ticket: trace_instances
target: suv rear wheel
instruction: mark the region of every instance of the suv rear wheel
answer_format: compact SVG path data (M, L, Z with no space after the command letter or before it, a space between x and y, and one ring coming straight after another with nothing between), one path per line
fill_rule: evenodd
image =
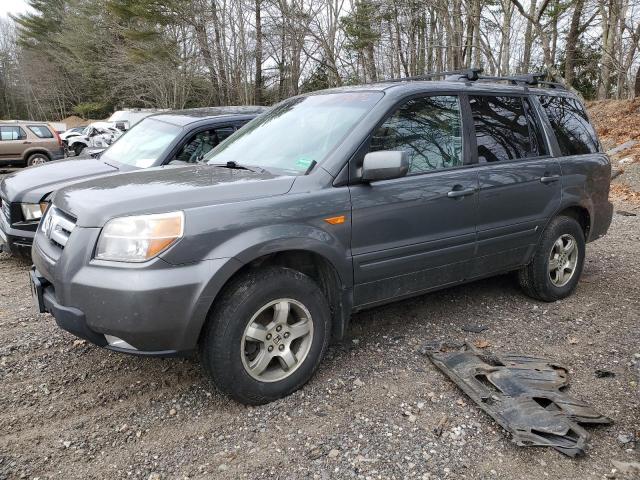
M241 403L257 405L267 403L290 394L304 385L313 375L326 351L330 334L330 310L322 291L311 278L297 271L282 267L270 267L246 275L236 280L227 288L210 315L200 347L201 360L206 371L218 388Z
M581 226L575 219L564 216L560 216L553 219L545 230L531 262L519 271L519 282L525 293L534 298L548 302L557 300L567 297L575 290L582 271L585 255L585 237Z
M27 166L40 165L48 162L49 161L49 157L45 154L41 153L35 153L31 155L30 155L27 160Z

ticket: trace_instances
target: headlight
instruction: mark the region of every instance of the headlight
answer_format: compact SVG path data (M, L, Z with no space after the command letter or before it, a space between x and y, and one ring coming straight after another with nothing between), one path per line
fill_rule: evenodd
M38 204L22 203L21 206L23 216L26 221L39 220L42 216L48 205L46 202L42 202Z
M107 222L99 238L95 255L95 259L127 262L143 262L156 256L165 250L183 236L184 226L184 215L182 211L169 213L115 218Z

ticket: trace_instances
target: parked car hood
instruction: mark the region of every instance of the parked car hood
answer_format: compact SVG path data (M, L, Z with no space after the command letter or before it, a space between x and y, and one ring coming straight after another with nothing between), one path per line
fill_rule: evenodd
M1 182L0 189L4 198L12 202L38 203L49 193L72 183L82 181L90 178L118 172L118 168L97 159L85 159L77 160L68 160L49 162L42 165L30 167L19 171L7 177Z
M102 227L110 218L147 213L160 213L216 204L249 200L285 194L290 190L296 177L292 176L279 176L263 171L258 172L205 165L195 166L167 166L114 175L72 185L56 192L53 202L57 207L73 215L77 220L77 225L84 227Z

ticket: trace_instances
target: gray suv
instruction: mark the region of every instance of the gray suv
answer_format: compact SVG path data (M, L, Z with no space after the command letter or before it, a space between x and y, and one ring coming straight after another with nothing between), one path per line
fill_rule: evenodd
M543 302L566 298L577 286L585 257L585 244L606 234L613 211L608 199L611 166L578 99L566 90L533 77L508 78L508 85L478 77L475 71L439 81L401 81L322 91L286 100L219 145L205 159L208 164L169 169L165 167L117 175L72 185L57 192L39 227L33 247L32 287L39 310L52 313L61 328L111 350L141 355L175 355L198 350L205 369L218 387L242 403L261 404L289 394L307 383L318 366L330 340L344 336L352 312L493 275L517 270L524 293Z

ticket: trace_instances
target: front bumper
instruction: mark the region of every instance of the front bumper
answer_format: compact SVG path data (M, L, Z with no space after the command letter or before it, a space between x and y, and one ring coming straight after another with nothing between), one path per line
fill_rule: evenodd
M33 242L35 231L12 228L8 223L4 215L0 214L0 251L5 251L13 254L20 253L30 253Z
M112 350L139 355L168 356L188 354L196 349L201 331L219 285L211 286L226 275L216 275L230 268L237 268L238 261L233 259L218 259L183 265L172 265L158 258L144 264L123 264L92 260L90 245L96 245L92 229L76 228L61 256L55 260L47 256L38 243L48 240L38 234L32 253L34 269L31 277L41 284L42 298L42 310L52 314L60 327L99 346Z

